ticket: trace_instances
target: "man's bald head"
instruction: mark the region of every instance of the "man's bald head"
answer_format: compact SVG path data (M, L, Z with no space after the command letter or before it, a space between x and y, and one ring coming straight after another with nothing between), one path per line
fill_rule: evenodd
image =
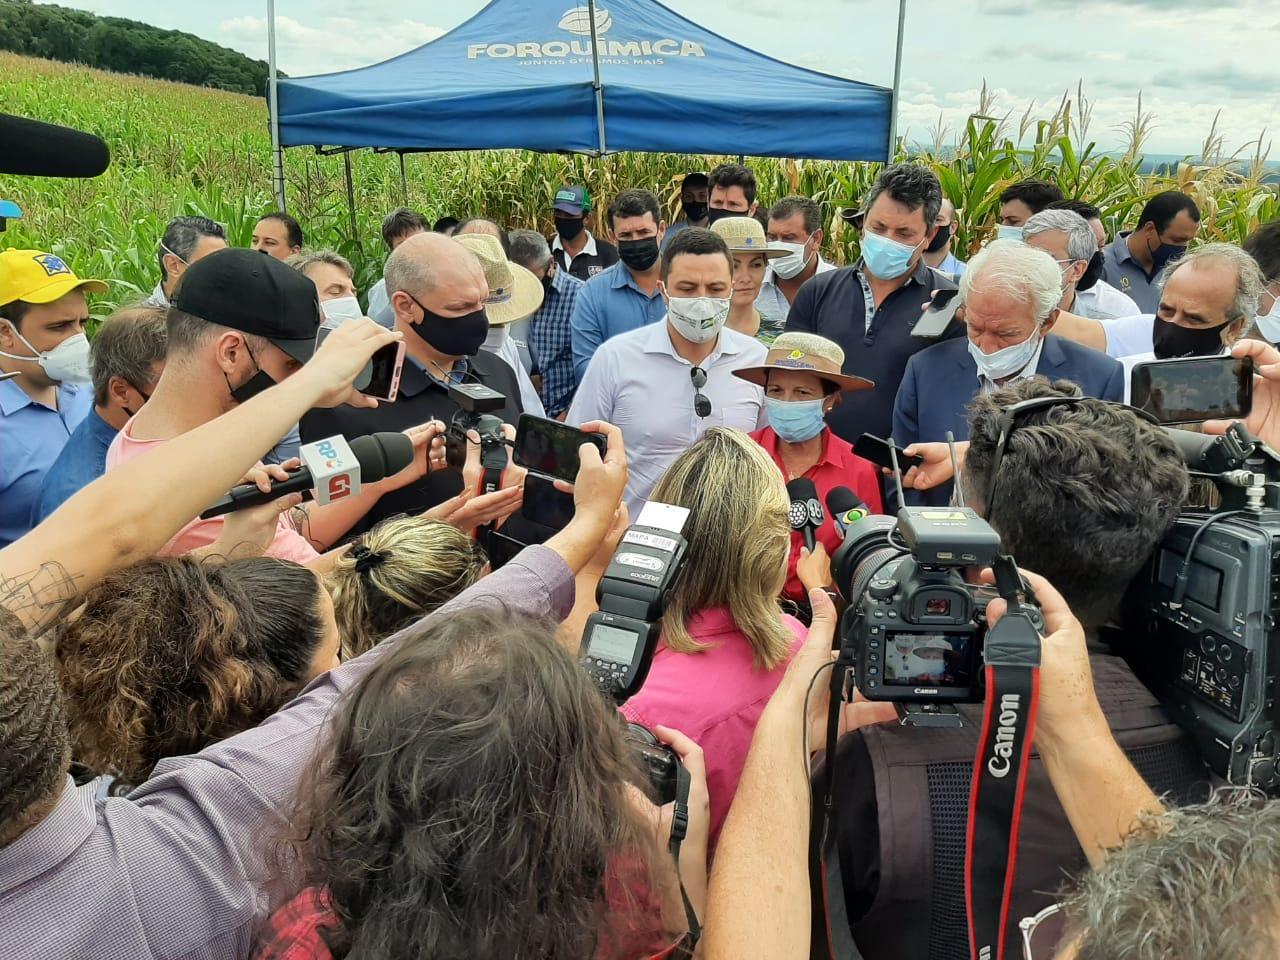
M483 270L476 256L464 246L441 234L423 233L405 239L388 258L383 271L387 292L397 316L404 316L409 323L421 322L423 308L441 316L452 317L462 316L483 308L488 289Z

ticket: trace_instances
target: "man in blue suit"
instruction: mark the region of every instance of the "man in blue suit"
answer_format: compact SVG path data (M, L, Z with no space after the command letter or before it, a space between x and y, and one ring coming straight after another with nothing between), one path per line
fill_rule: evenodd
M912 356L897 393L893 416L893 438L902 448L918 442L943 441L950 430L958 441L968 439L966 412L971 399L1015 380L1041 376L1051 381L1066 380L1076 383L1087 396L1116 401L1124 399L1123 365L1107 355L1050 333L1062 298L1064 266L1042 251L1017 240L995 240L970 261L959 287L968 337L939 343ZM908 504L942 505L950 501L951 483L926 491L908 491Z

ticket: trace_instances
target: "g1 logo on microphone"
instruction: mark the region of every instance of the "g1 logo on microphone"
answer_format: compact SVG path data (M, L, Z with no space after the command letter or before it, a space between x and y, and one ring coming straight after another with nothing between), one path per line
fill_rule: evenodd
M347 498L352 494L350 474L344 473L329 478L328 485L328 499L330 502Z

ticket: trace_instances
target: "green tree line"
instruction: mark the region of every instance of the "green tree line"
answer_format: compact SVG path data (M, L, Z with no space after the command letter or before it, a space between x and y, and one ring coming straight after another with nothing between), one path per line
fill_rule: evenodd
M27 55L92 66L107 70L217 88L250 95L266 95L267 64L185 32L161 29L133 20L103 16L55 5L36 4L28 0L0 0L0 48Z

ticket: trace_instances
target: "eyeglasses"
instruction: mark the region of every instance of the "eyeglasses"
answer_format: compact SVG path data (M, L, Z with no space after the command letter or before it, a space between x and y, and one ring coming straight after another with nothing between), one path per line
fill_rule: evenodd
M695 412L699 418L706 418L711 414L712 406L710 399L701 391L707 385L707 373L699 366L693 366L690 371L691 381L695 392L694 403Z
M1035 916L1023 918L1018 922L1022 939L1024 960L1050 960L1055 956L1063 926L1063 918L1061 914L1061 904L1054 903L1038 912Z

